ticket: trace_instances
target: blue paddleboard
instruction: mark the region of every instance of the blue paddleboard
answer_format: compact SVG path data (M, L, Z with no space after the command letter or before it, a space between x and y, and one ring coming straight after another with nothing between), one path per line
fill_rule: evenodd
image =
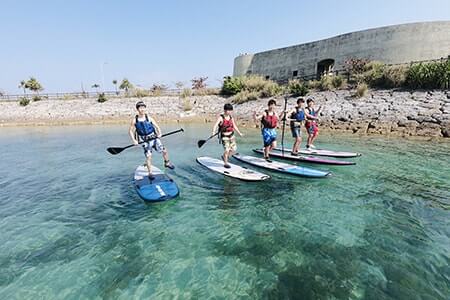
M135 171L134 178L134 182L135 188L138 194L144 201L153 202L163 201L171 199L177 197L179 194L179 190L177 184L168 176L162 172L158 167L152 166L152 173L155 179L150 180L148 176L148 171L147 167L143 166L138 166Z

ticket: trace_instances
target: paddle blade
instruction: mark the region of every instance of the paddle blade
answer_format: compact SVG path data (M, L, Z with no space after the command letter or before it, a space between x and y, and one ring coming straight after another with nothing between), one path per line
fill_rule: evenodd
M111 154L113 155L118 154L123 151L124 148L120 147L109 147L108 149L107 147L107 151Z
M201 148L206 142L206 140L199 140L197 144L198 144L198 148Z

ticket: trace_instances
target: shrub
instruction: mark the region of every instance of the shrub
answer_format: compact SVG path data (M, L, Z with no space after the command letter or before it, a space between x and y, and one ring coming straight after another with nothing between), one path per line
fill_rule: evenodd
M332 86L336 89L340 89L344 87L346 85L346 81L342 76L336 75L337 76L332 76L331 81Z
M315 89L315 90L319 89L321 85L320 81L316 80L310 80L309 82L308 80L307 86L311 89Z
M333 89L332 80L332 76L322 76L320 80L320 82L319 89L323 91L331 90Z
M260 97L265 98L272 97L280 94L283 92L283 88L275 82L271 81L267 81L260 92Z
M240 92L232 97L232 102L236 104L239 104L254 100L257 100L260 96L260 94L256 91L250 91L244 90Z
M39 101L43 99L38 95L34 95L36 96L33 96L32 100L35 101Z
M161 96L163 93L164 92L168 90L168 86L163 84L152 84L154 85L150 88L150 92L152 96Z
M364 66L364 71L361 76L355 75L356 81L357 82L359 83L364 82L370 86L375 87L381 87L385 84L384 75L386 66L382 62L373 61L368 63Z
M141 98L150 96L150 92L149 91L144 89L137 88L135 89L134 90L133 96L136 97Z
M450 59L438 62L412 64L409 68L406 75L406 85L412 88L437 89L449 88L448 87L450 79Z
M188 111L192 110L193 106L190 101L186 98L183 101L183 111Z
M368 88L368 87L366 83L362 83L358 84L358 85L356 89L356 96L359 98L363 97L367 94Z
M98 96L97 102L98 101L100 103L106 102L108 100L105 95L104 93L100 93Z
M221 92L224 95L234 95L238 93L243 90L244 86L244 81L243 77L234 77L228 76L224 78L224 79L222 87Z
M186 88L182 90L180 94L181 99L182 98L186 98L190 96L192 96L193 92L191 89L187 88Z
M309 91L308 87L306 83L297 79L293 80L289 80L287 88L289 93L293 95L295 97L301 96L305 96L307 95Z
M30 102L30 100L29 99L25 97L21 97L19 103L19 105L23 106L27 106Z
M383 76L383 86L387 88L391 88L400 87L404 86L406 82L406 77L408 72L408 68L407 66L403 66L399 65L401 66L392 66L385 68Z

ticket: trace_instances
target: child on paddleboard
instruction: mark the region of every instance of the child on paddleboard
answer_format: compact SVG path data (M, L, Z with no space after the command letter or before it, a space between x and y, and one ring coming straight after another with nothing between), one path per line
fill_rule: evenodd
M228 162L229 157L236 152L237 148L236 140L234 134L235 130L242 138L243 135L240 131L237 125L235 120L232 116L233 106L228 103L224 105L224 113L219 116L213 128L213 135L219 132L219 138L222 144L224 149L223 158L225 168L231 168Z
M313 144L313 142L316 138L318 134L319 129L318 128L317 122L319 114L322 108L322 106L321 105L317 111L314 108L314 101L311 97L307 101L307 106L305 110L306 121L305 125L308 135L306 150L311 150L315 148Z
M149 174L149 179L153 181L154 177L152 174L151 165L152 153L155 149L158 153L162 153L164 160L164 165L166 168L175 169L174 165L170 162L168 152L165 148L160 139L161 135L161 129L154 119L146 113L146 104L142 101L136 102L136 109L138 113L132 120L129 130L129 134L134 144L137 145L141 142L145 142L143 144L144 153L146 157L146 164Z
M297 101L297 106L287 115L289 115L290 127L293 139L294 138L295 139L291 154L294 155L298 155L298 152L301 144L302 136L301 128L304 124L305 118L304 101L305 102L303 98L298 98Z
M262 128L261 130L262 134L264 150L264 157L267 162L272 162L269 157L270 151L276 147L276 142L277 134L276 129L278 122L278 118L282 117L278 117L275 111L276 101L272 98L268 103L268 108L260 116L254 111L253 117L256 123L258 120L261 122ZM280 114L282 115L285 113L283 112Z

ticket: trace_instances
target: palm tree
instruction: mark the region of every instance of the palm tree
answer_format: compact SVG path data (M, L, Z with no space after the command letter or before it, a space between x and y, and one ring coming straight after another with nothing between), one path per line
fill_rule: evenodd
M119 82L115 79L111 82L113 83L115 87L116 95L119 95L117 84Z
M121 83L119 87L119 89L124 90L125 90L127 97L128 95L128 91L133 88L133 86L130 81L126 78L124 78Z
M91 87L96 89L98 94L98 89L100 86L100 85L96 83L91 86Z
M26 83L26 89L27 87L30 91L35 92L38 94L39 94L39 91L43 90L43 89L42 85L38 82L36 78L32 77L30 77L30 78Z
M19 85L18 88L22 88L25 96L26 94L26 81L24 80L22 80Z

